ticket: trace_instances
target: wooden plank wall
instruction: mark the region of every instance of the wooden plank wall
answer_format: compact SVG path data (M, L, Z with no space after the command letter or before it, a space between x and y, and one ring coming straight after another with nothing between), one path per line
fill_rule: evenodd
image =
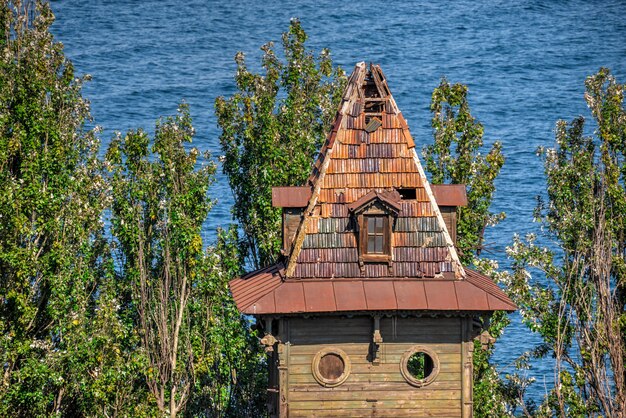
M285 251L289 251L293 242L295 235L300 224L302 218L303 208L283 208L283 248Z
M380 329L383 340L379 350L380 364L373 364L368 358L373 329L373 319L369 317L338 318L322 317L313 319L289 318L288 335L283 335L282 342L289 341L288 377L288 417L462 417L462 318L381 318ZM429 385L418 388L407 383L399 371L402 354L417 344L426 346L437 354L440 364L440 371L436 379ZM332 388L325 388L316 381L312 373L312 361L317 351L330 346L340 348L349 356L351 363L351 374L342 385Z
M451 238L456 245L457 221L457 206L440 206L439 208Z

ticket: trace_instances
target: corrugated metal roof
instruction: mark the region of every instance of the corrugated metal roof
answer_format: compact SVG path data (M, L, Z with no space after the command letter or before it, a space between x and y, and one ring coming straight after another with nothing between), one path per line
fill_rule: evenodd
M470 280L438 279L411 279L389 278L381 279L369 278L294 280L279 280L270 286L255 279L261 277L261 281L269 282L267 271L246 279L236 279L231 282L231 290L241 312L247 314L284 314L363 311L462 311L485 312L497 310L514 311L517 307L489 278L474 271L465 269ZM258 294L258 299L243 296Z

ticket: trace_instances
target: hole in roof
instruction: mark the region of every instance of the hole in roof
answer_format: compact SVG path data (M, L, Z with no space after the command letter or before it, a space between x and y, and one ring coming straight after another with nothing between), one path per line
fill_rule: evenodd
M384 110L384 101L380 100L376 100L374 101L366 101L365 103L364 112L367 113L375 113L379 114L383 112Z
M365 80L364 87L364 94L366 98L380 98L380 94L371 73L368 73L368 74Z
M416 198L416 189L414 188L400 188L398 189L397 190L400 195L401 199L402 200L415 200Z

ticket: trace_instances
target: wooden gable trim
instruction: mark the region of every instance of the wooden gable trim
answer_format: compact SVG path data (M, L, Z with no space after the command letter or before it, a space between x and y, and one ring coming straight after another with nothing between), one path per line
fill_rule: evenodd
M385 98L391 95L385 78L379 65L371 65L371 72L374 80L381 96L381 98Z
M296 268L297 260L303 245L307 233L308 225L312 216L319 197L322 183L331 160L333 147L327 147L324 152L319 170L319 174L313 184L313 191L307 207L303 215L302 221L296 233L285 271L287 278L292 276ZM360 95L360 88L354 88L353 82L363 81L366 73L366 67L365 62L359 62L355 67L353 75L350 79L348 86L340 104L337 118L340 122L335 122L333 129L329 136L334 136L345 123L342 116L348 110L351 99L354 94Z

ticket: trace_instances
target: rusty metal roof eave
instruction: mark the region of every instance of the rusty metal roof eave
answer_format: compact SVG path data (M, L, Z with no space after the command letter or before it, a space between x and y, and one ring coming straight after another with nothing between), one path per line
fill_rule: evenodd
M377 279L295 280L283 280L273 273L271 279L267 273L258 274L262 283L250 281L247 286L231 286L236 303L242 313L254 315L269 314L314 314L326 312L371 311L439 311L462 312L492 312L497 310L516 311L516 305L487 277L470 270L468 276L472 277L468 280L421 279L417 280ZM242 287L250 287L243 291Z
M278 315L283 316L303 317L314 316L335 316L333 315L349 316L361 314L364 315L389 315L424 316L465 316L480 315L480 316L492 314L498 310L455 310L451 309L431 310L423 309L407 310L396 309L392 310L356 310L318 311L319 312L311 311L277 312L266 312L240 311L242 314L256 316L274 316ZM500 309L510 314L516 311L514 310Z
M466 186L463 184L431 184L432 191L439 206L467 206L468 204L466 190Z
M237 307L241 313L245 313L245 310L259 299L276 289L283 282L284 266L281 262L249 273L229 281L229 288Z
M285 187L272 187L272 207L289 208L302 208L307 206L312 193L310 186L289 186Z
M260 313L254 314L245 313L243 314L258 317L298 317L302 318L338 316L343 317L351 317L360 315L367 316L390 316L413 317L466 317L492 315L495 311L490 310L482 311L476 310L474 311L468 310L382 310L357 310L353 311L316 312L306 312L284 313L277 314L275 313ZM504 311L510 313L515 311Z
M506 295L502 289L488 277L474 270L469 269L465 269L467 274L465 280L482 289L493 297L498 299L504 304L508 305L508 309L499 309L504 310L510 313L516 311L518 308L516 304Z

